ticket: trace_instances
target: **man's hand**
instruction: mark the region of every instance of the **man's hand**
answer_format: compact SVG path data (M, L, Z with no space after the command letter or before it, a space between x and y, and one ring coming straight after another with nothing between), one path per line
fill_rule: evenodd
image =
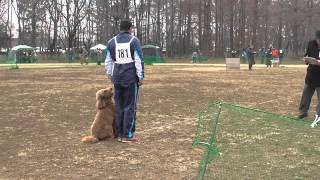
M143 80L139 80L138 82L138 86L142 86L143 84Z
M317 58L316 63L313 63L313 65L315 65L320 66L320 60L318 59ZM305 58L303 59L306 65L310 64L309 63L309 60L308 62L307 58Z
M303 58L305 64L308 65L309 64L306 58Z
M108 75L107 76L108 81L110 81L112 85L112 83L112 76Z

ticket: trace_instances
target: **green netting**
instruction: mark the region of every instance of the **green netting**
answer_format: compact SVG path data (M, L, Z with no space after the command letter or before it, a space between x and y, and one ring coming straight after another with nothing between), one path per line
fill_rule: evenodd
M26 48L20 48L13 50L10 51L7 57L7 59L6 63L10 64L25 63L33 63L37 62L37 58L34 53L33 50L33 48L32 47L28 48L30 47Z
M300 121L291 117L268 112L260 110L222 102L212 104L200 112L196 134L193 145L205 147L198 170L197 179L309 179L317 179L320 175L319 167L320 161L320 152L319 129L311 129L308 121Z
M102 54L90 54L90 56L86 57L82 57L78 54L69 55L65 54L57 55L48 55L38 54L35 56L23 56L21 55L19 56L14 53L9 53L8 56L2 56L1 59L0 63L5 63L9 64L22 63L80 63L84 64L89 63L95 63L98 65L102 65L100 64L104 62L104 55Z
M161 54L161 48L157 46L151 45L145 45L141 47L143 48L142 49L144 57L144 63L146 64L150 64L148 65L155 63L164 63L164 59Z
M144 56L144 63L148 65L150 65L154 63L164 63L164 58L160 56Z
M215 103L211 105L202 110L199 114L199 118L198 125L195 138L193 144L193 146L201 145L205 145L206 146L210 149L214 148L214 144L216 143L216 130L219 117L221 110L221 103Z

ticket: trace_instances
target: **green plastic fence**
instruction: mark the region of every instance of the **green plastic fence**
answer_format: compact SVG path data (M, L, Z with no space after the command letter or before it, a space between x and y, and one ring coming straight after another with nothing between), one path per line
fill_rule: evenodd
M269 112L257 109L219 101L210 105L202 110L199 114L196 133L193 143L194 147L204 147L196 179L281 179L310 179L320 177L320 173L317 169L320 162L320 152L319 129L311 129L309 125L312 120L306 120L302 121L292 117Z
M163 63L165 62L163 57L159 56L144 56L144 63L148 65L150 65L154 63Z

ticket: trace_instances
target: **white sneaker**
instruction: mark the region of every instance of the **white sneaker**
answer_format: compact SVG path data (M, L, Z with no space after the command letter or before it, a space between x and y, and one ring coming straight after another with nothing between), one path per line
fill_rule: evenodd
M320 118L317 114L315 118L315 119L310 126L312 127L310 128L314 128L317 124L319 121L320 123Z

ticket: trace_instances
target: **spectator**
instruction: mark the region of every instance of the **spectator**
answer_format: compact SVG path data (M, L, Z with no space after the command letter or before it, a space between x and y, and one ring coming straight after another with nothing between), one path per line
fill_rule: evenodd
M254 56L256 52L253 51L253 47L249 47L247 50L248 60L249 67L249 71L252 71L252 67L255 63L255 61Z
M275 48L272 48L272 56L273 60L272 58L273 67L278 67L279 65L279 50Z
M198 54L195 50L192 54L192 62L195 63L197 62L198 58Z
M231 53L231 57L234 58L236 57L237 53L237 51L236 50L232 50Z
M317 91L318 103L316 110L315 120L314 121L311 125L311 127L314 127L320 120L320 67L320 35L320 30L318 30L315 35L316 35L316 39L309 41L308 45L306 50L305 57L311 57L316 59L317 60L317 64L308 64L308 62L304 59L306 64L308 65L307 72L305 79L305 83L300 103L299 108L299 114L298 118L300 119L304 118L308 116L308 112L310 105L312 97L315 91Z
M272 48L270 47L266 52L266 62L267 68L271 68L272 62Z

